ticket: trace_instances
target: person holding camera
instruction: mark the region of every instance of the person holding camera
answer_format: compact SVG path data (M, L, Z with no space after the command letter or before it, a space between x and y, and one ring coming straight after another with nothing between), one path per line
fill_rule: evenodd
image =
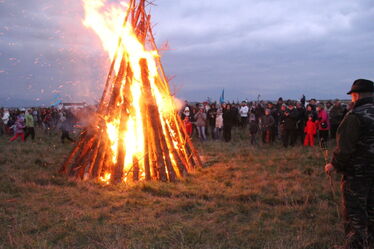
M316 123L318 130L318 134L320 141L322 141L327 142L329 138L329 134L330 126L329 117L327 112L325 109L324 105L321 103L317 105L316 109L318 116L317 123Z

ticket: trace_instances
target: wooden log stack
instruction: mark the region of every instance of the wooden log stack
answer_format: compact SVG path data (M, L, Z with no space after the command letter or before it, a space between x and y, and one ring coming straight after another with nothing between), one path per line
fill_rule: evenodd
M159 101L156 96L155 88L162 93L163 101L174 107L174 100L170 92L169 86L159 57L154 58L158 74L151 83L149 79L150 73L149 63L146 58L140 58L138 62L141 80L135 80L133 64L130 63L126 54L122 54L121 46L126 46L119 37L118 47L111 65L107 78L102 97L97 109L95 121L90 126L84 129L60 169L60 173L82 180L93 179L99 180L109 183L118 183L130 180L136 181L143 180L175 181L179 177L186 176L195 166L201 166L201 160L189 137L175 107L167 113L160 109ZM138 41L142 43L144 48L154 51L158 51L155 43L150 21L150 16L145 10L146 0L130 0L128 11L123 26L131 24ZM131 143L126 136L126 132L129 127L129 121L139 107L140 111L143 135L143 148L142 153L128 154L126 143ZM115 147L108 133L108 124L115 120L119 123L115 127L117 136ZM141 84L140 104L134 104L135 97L131 87L135 84ZM116 65L120 65L119 70L115 69ZM132 157L129 164L128 155Z

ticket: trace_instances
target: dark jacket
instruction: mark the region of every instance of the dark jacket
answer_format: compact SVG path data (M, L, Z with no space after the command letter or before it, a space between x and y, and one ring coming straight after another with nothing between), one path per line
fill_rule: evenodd
M284 128L287 130L295 130L297 129L298 111L295 109L291 109L293 110L287 110L286 112L290 113L288 115L284 114Z
M374 177L374 98L365 98L357 101L353 108L344 118L337 131L337 146L333 155L332 163L337 170L343 174L358 177L369 176Z
M259 127L257 122L255 121L250 121L249 124L249 130L251 134L256 134L258 131Z
M223 112L223 125L226 126L233 126L235 123L237 119L237 111L233 109L225 109Z
M297 122L297 128L303 130L305 126L307 118L305 117L306 113L305 108L301 107L296 109L298 113Z
M342 120L344 116L345 112L345 109L340 105L338 106L333 106L329 113L329 116L331 125L335 125L339 124Z
M315 121L318 119L318 115L317 112L312 110L313 111L310 111L306 110L305 113L305 117L304 115L305 119L305 124L308 120L308 116L311 115L314 122Z
M262 115L261 122L261 127L263 131L270 129L272 129L275 123L275 121L272 115L264 115L263 117Z
M214 127L215 127L216 118L217 114L217 110L216 108L212 108L208 110L207 115L209 126Z
M274 107L274 108L271 109L271 114L273 117L276 124L279 122L279 113L278 109Z

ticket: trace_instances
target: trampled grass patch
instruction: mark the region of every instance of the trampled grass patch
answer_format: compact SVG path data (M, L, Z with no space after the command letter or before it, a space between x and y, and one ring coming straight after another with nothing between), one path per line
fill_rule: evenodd
M0 137L0 235L0 248L126 248L130 249L173 248L195 249L238 248L270 248L274 249L311 248L330 248L342 240L342 229L337 212L340 199L333 199L328 180L323 171L324 160L318 148L309 148L297 147L285 149L278 145L253 147L249 145L249 138L236 136L231 144L219 141L195 142L204 161L204 167L196 170L190 176L175 183L143 182L127 185L108 186L93 182L77 182L57 174L60 165L73 145L60 144L57 135L50 138L41 135L35 143L8 142L5 137ZM338 182L337 177L334 181L337 191Z

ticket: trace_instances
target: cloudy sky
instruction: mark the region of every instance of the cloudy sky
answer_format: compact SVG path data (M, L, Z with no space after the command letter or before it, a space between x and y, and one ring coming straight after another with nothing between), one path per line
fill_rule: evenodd
M263 99L276 99L280 96L296 99L304 94L309 98L346 98L345 93L355 78L363 78L374 79L374 0L178 0L157 0L151 11L157 43L162 46L167 43L169 50L162 52L162 60L168 76L175 76L171 82L171 89L179 98L200 101L210 98L217 99L224 88L226 99L233 100L254 99L259 93ZM0 0L0 105L25 105L50 104L60 97L65 101L85 101L94 102L101 93L109 62L96 35L82 25L83 13L81 0Z

